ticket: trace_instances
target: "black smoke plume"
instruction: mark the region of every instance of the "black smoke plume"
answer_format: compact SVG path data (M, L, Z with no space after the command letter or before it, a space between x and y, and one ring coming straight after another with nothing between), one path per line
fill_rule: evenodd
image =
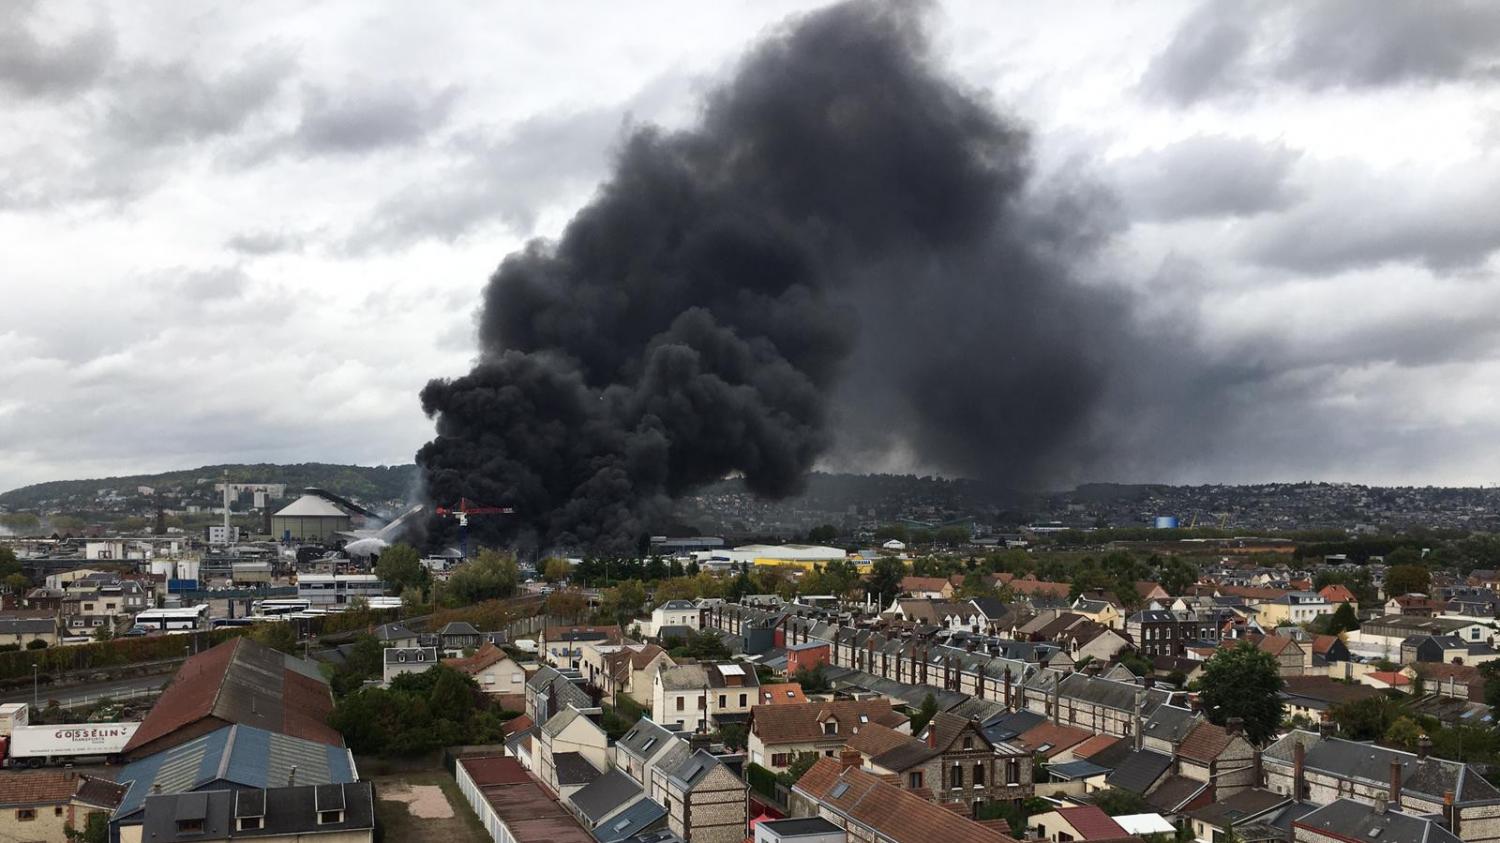
M736 472L761 496L796 494L815 461L833 451L854 458L904 449L924 466L1021 485L1042 481L1059 461L1077 458L1117 353L1119 300L1074 281L1072 266L1092 249L1104 225L1089 194L1043 198L1033 181L1026 132L936 69L918 14L882 5L851 2L799 18L752 50L728 84L708 98L700 126L688 131L639 130L623 141L614 174L555 242L537 242L504 259L487 288L480 316L481 356L470 374L427 384L420 398L438 433L417 455L431 500L443 505L464 497L517 509L503 528L512 540L611 551L628 550L665 515L674 497Z

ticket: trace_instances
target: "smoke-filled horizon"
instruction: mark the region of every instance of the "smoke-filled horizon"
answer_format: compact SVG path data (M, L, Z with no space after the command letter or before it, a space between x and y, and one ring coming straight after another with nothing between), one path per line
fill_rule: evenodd
M1109 199L1085 187L1049 196L1034 183L1027 130L952 80L930 53L920 14L881 5L849 2L798 18L753 47L729 82L707 97L700 125L678 133L643 127L623 140L612 175L554 242L536 241L504 259L486 289L478 320L481 355L468 375L429 382L420 398L438 433L417 455L431 499L445 502L464 497L517 509L504 531L526 543L626 550L663 518L673 498L732 473L764 497L793 495L823 456L909 452L925 465L1027 488L1069 474L1097 446L1096 413L1131 361L1130 300L1121 290L1081 282L1078 271L1108 228Z

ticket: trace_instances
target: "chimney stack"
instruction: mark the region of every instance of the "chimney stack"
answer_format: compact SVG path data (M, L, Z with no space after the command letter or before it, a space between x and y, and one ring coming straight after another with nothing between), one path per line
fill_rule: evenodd
M1433 744L1431 739L1425 734L1420 736L1417 747L1417 754L1419 761L1425 761L1431 751Z
M860 768L863 762L861 753L846 746L840 753L839 761L841 770L856 769Z
M1226 720L1225 730L1228 735L1240 735L1243 730L1243 718L1237 717L1231 717Z
M1388 797L1389 802L1398 809L1401 803L1402 779L1404 770L1401 761L1393 759L1390 763Z
M1294 741L1293 762L1293 796L1295 801L1300 802L1304 800L1305 762L1305 748L1301 741Z
M1460 816L1458 807L1454 803L1454 791L1445 791L1443 798L1443 816L1450 832L1457 836L1460 832Z

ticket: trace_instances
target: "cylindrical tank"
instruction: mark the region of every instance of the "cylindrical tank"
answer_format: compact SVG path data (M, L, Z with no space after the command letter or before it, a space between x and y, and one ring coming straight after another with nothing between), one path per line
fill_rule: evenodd
M1179 519L1175 516L1157 516L1154 520L1154 528L1159 529L1176 529L1179 525Z
M182 560L177 563L178 575L178 579L187 580L199 580L200 560Z
M153 575L161 576L168 580L176 578L176 565L175 560L165 559L156 559L151 562L150 570Z

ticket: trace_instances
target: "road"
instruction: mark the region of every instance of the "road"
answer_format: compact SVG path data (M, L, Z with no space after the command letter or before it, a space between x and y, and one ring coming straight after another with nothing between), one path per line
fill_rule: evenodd
M38 696L41 705L45 707L50 700L56 700L65 707L97 701L104 698L122 699L129 697L137 697L160 690L170 681L174 674L169 672L102 682L53 687L45 684L40 686ZM0 695L0 702L33 702L33 695L30 687L23 689L16 689Z

